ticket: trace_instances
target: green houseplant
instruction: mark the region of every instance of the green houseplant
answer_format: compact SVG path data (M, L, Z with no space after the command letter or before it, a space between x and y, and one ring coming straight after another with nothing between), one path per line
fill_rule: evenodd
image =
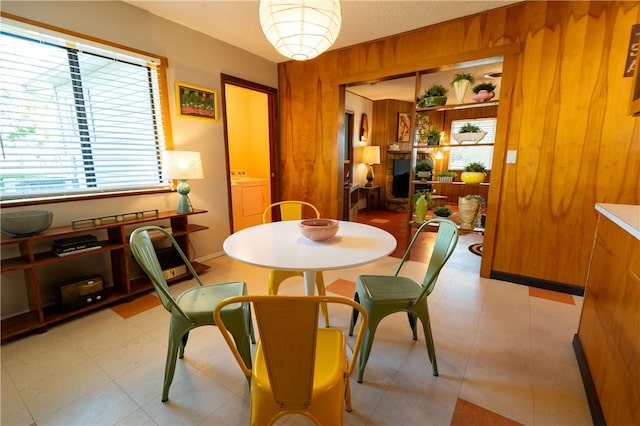
M487 170L483 163L477 162L471 162L465 167L464 171L461 175L461 180L466 183L479 183L483 182L486 175Z
M472 91L476 94L472 98L474 101L481 102L487 101L491 99L495 96L495 88L497 87L494 83L490 82L481 82L472 88Z
M450 171L446 170L448 171L443 171L436 173L437 180L440 182L453 182L454 179L457 174L456 172Z
M482 131L480 127L476 125L469 123L465 123L458 131L451 134L451 137L459 143L466 141L470 141L474 143L478 143L481 140L487 135L487 131Z
M464 98L469 87L469 86L475 82L475 79L473 75L469 73L455 73L452 83L456 96L458 105L464 103Z
M417 162L415 169L417 176L423 180L429 180L430 174L433 169L433 165L431 161L427 160L423 160Z
M443 86L438 84L434 84L426 90L424 94L418 99L418 106L423 108L440 105L445 105L447 100L447 96L448 90Z
M442 217L449 217L452 213L452 209L447 206L438 206L433 209L433 213L437 216Z
M460 128L459 133L476 133L481 131L481 128L477 126L470 123L466 123L465 125Z
M413 203L415 214L415 220L418 224L424 222L426 216L426 212L432 202L432 200L430 192L423 190L414 192L412 201Z

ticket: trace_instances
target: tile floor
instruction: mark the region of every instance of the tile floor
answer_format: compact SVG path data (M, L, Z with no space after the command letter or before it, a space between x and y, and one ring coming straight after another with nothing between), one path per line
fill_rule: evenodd
M353 412L343 415L346 425L588 425L592 423L571 341L577 328L583 298L530 290L525 286L478 277L480 258L469 251L468 246L481 240L481 235L462 236L455 253L443 271L429 300L440 376L432 376L423 339L412 341L405 314L392 315L380 324L362 385L352 379ZM169 316L151 294L115 309L105 309L51 328L47 333L29 336L1 345L1 425L244 425L248 423L248 384L215 327L202 327L191 332L184 360L179 360L167 404L160 402ZM266 293L266 271L222 257L210 260L211 270L202 276L206 282L245 280L251 293ZM399 259L388 257L371 264L353 269L324 272L329 291L352 297L353 282L360 273L392 273ZM282 284L281 294L302 294L302 279L294 278ZM347 330L349 312L330 311L332 325ZM406 267L405 274L421 280L425 265L413 260ZM176 293L192 285L188 281L171 286ZM288 424L308 424L299 417L282 422Z

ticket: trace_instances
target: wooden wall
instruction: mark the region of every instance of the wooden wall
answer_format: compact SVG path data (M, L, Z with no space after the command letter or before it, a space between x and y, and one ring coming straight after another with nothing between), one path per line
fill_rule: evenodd
M504 56L501 101L498 110L498 130L487 217L487 228L481 271L483 277L495 272L584 287L596 223L595 202L640 204L640 126L637 119L627 115L633 79L622 77L632 25L640 22L640 2L559 2L530 1L365 44L326 53L311 61L279 63L281 141L282 194L284 198L303 199L326 207L324 213L339 217L342 206L342 158L340 136L344 110L342 85L413 73L453 63L499 55ZM505 164L506 150L517 150L517 164Z

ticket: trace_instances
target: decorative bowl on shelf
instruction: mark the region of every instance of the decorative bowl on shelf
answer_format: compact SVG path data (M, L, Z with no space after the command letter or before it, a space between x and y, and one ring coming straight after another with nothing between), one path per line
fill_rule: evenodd
M319 219L312 219L302 220L299 225L302 235L311 240L316 241L322 241L334 237L338 231L339 225L338 220L318 218Z
M3 213L0 218L0 229L3 234L13 237L17 237L35 235L45 230L51 226L53 214L49 211L18 211L20 212Z
M481 140L488 134L485 130L480 132L453 133L452 132L451 137L460 144L461 143L467 141L474 142L472 143L477 143Z

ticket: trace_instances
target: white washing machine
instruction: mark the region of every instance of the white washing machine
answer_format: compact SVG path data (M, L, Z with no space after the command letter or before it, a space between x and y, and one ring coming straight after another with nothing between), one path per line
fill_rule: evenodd
M245 171L231 169L231 187L233 219L234 232L254 225L261 224L263 212L270 203L271 198L270 193L270 182L268 178L259 178L247 176Z

